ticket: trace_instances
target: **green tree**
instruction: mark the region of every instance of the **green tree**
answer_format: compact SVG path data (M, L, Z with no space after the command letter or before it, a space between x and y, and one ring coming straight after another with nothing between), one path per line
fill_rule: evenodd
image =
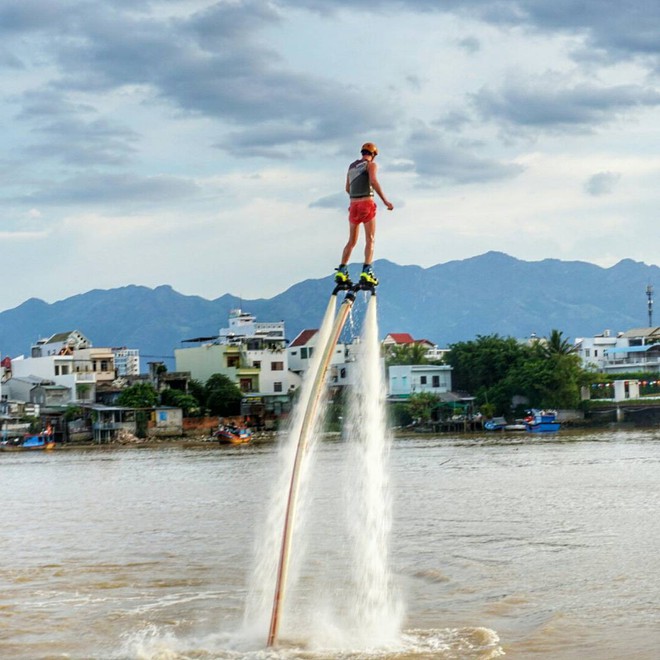
M161 404L164 405L181 408L184 416L195 416L200 414L200 405L197 399L190 394L179 390L169 388L161 391Z
M83 410L81 407L71 404L67 406L67 407L64 413L64 419L67 423L75 419L80 419L83 415Z
M194 397L197 401L200 408L199 414L204 416L205 410L206 394L204 384L198 380L194 379L188 380L188 393Z
M117 404L120 406L136 408L152 408L158 404L159 397L157 392L151 383L137 383L124 389L117 398Z
M204 388L205 392L205 403L206 407L212 415L231 416L240 414L240 406L242 394L239 388L226 376L222 374L213 374L207 381Z
M414 421L408 404L403 402L398 402L389 407L388 408L390 422L393 427L404 427L409 425Z
M531 348L512 338L503 338L496 334L485 336L478 335L476 340L452 344L445 360L452 368L452 380L454 389L468 391L476 397L478 405L489 403L493 405L497 413L502 414L509 412L513 394L524 394L518 390L514 375L517 370L531 354Z
M421 424L426 424L431 420L433 411L437 406L439 401L437 396L429 392L419 392L411 395L408 400L408 409L412 418Z
M518 389L524 392L532 407L555 408L568 408L578 406L580 398L579 393L580 385L590 383L591 377L588 372L582 369L579 358L576 354L576 348L558 329L553 329L548 337L533 344L531 354L514 376Z
M479 410L486 419L490 419L494 416L496 408L494 404L490 403L484 403L480 406Z
M546 357L563 356L570 355L576 352L577 348L576 346L571 344L569 340L564 338L562 332L556 329L552 329L550 335L545 342L541 344L542 350Z
M89 394L91 389L91 385L84 383L76 384L76 392L78 400L84 401L87 400Z
M518 395L526 397L531 407L559 408L574 407L579 404L579 387L589 381L589 375L582 369L574 348L559 330L552 330L549 337L529 345L523 344L512 338L502 338L497 335L479 336L474 341L457 343L452 345L446 359L453 368L452 377L455 389L464 389L476 396L478 405L489 404L488 408L495 414L510 414L512 397Z
M425 354L428 352L428 347L422 344L416 343L406 344L394 345L386 349L385 356L385 360L388 367L392 365L403 365L426 364L428 361Z
M581 368L578 356L573 354L568 355L556 353L535 356L526 361L519 369L513 378L517 384L517 389L527 397L532 407L551 408L569 408L576 407L579 403L579 392L580 386L585 379L585 373Z

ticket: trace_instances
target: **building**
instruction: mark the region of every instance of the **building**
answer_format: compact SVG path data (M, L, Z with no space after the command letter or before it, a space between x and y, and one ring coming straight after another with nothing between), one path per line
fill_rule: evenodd
M300 376L289 369L284 322L264 323L257 323L254 316L237 309L230 312L229 327L220 330L217 337L206 337L185 341L192 342L201 342L200 346L188 348L175 349L176 372L189 372L193 379L205 382L214 374L222 374L228 377L245 393L256 397L265 396L269 397L284 396L298 387L301 381Z
M150 415L147 432L149 437L180 437L183 433L183 418L181 408L162 406L154 408Z
M605 330L604 332L593 337L576 338L574 343L576 355L581 359L582 367L590 369L601 370L605 362L606 351L617 346L618 336L612 335L610 330Z
M83 349L91 347L91 343L83 334L75 330L53 334L50 338L38 340L31 348L31 357L36 358L60 355L70 355L75 350Z
M449 349L441 349L434 343L426 339L415 339L408 333L388 333L382 341L382 347L386 353L396 347L411 346L420 346L426 349L424 356L426 360L433 361L442 361Z
M393 399L405 399L414 394L425 392L440 395L450 392L452 387L451 376L452 368L448 365L439 365L420 364L416 365L394 365L389 367L388 374L388 398Z
M318 333L318 329L305 329L299 333L297 337L290 343L287 350L289 363L289 369L295 373L302 375L307 371L311 359L317 349ZM343 343L338 343L335 348L330 364L331 368L345 364L346 360L347 347Z
M607 374L639 372L660 372L660 327L644 327L631 329L613 336L607 331L592 338L579 338L575 339L576 353L580 358L584 367L594 369Z
M89 404L84 407L93 415L92 429L94 441L98 444L113 441L122 431L133 436L137 433L136 411L130 408L111 406L107 406L100 404Z
M131 349L124 347L114 347L111 349L114 356L114 361L116 372L118 376L136 376L140 375L140 364L139 349Z
M354 376L353 366L360 348L360 338L356 337L350 344L337 343L333 349L333 353L330 359L328 374L328 381L331 386L340 387L352 385ZM318 329L307 329L302 331L291 343L288 348L290 369L303 377L308 369L312 358L317 350L322 350L317 345L319 334ZM384 360L381 359L382 366L384 374Z
M56 396L53 389L49 395L50 399L57 398L68 403L94 402L98 388L109 387L116 378L114 363L114 356L110 348L95 348L88 339L77 330L55 334L51 338L39 340L31 349L30 357L21 356L11 359L9 370L11 377L3 384L10 398L19 399L25 395L25 380L31 381L32 385L57 386L61 389ZM61 388L68 388L68 396L64 396ZM45 389L40 396L45 397ZM28 401L33 399L20 399Z
M408 333L388 333L385 337L382 342L383 347L387 348L397 346L412 344L416 343L413 337Z

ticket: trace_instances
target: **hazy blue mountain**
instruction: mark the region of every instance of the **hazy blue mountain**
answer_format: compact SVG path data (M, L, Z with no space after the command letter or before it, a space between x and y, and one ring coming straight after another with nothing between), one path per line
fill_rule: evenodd
M648 325L646 285L660 283L660 268L627 259L607 269L587 263L551 259L529 263L498 252L491 252L472 258L429 267L403 266L381 259L375 265L381 284L378 289L379 321L381 337L390 332L408 332L415 337L428 339L441 346L491 333L522 338L534 332L543 337L556 327L570 338L593 335L607 329L615 332ZM0 313L0 351L3 356L28 355L30 347L39 337L48 337L57 332L78 329L97 346L124 346L140 349L144 367L148 360L166 360L184 339L214 335L227 324L228 312L237 306L256 315L261 322L285 320L288 338L293 339L301 329L318 327L332 288L331 277L300 282L271 299L243 300L227 294L214 300L182 295L166 285L155 288L130 286L109 290L94 290L51 304L32 298L13 309ZM355 313L358 320L365 304L359 299ZM357 275L359 267L353 266L350 270Z

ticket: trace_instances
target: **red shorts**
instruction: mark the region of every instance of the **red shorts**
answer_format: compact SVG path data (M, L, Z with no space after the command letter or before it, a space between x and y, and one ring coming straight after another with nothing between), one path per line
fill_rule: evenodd
M352 201L349 207L349 222L353 224L357 224L369 222L375 219L377 206L375 202L371 199Z

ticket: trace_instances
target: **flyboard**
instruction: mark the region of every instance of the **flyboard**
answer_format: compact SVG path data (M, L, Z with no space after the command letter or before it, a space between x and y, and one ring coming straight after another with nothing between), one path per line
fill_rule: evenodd
M345 299L341 304L322 354L313 383L311 393L303 419L295 455L288 496L276 582L267 646L271 647L276 645L280 622L280 613L286 585L298 490L302 465L312 431L326 376L335 348L355 300L356 293L360 290L368 291L375 297L375 289L373 285L361 282L355 285L348 281L344 284L338 284L332 292L333 297L342 291L346 291Z

